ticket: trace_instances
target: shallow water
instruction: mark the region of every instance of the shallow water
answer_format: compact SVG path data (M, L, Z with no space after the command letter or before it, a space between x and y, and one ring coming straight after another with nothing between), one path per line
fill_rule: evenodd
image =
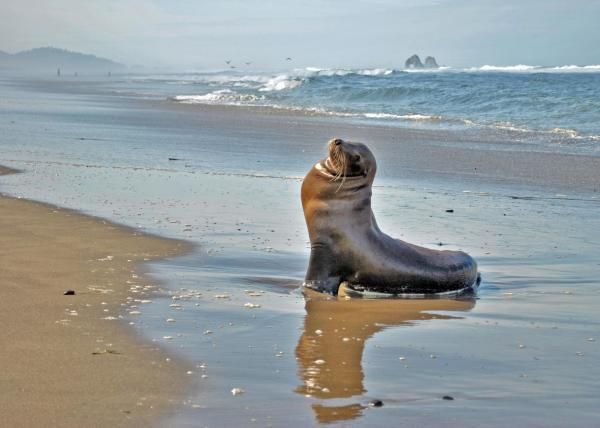
M304 426L322 423L381 426L397 424L432 426L517 426L596 426L600 419L595 403L600 391L599 348L600 263L597 256L600 234L599 201L595 193L572 186L566 189L465 176L422 172L406 177L389 161L403 155L394 145L377 146L383 169L374 189L373 206L381 229L391 235L419 245L466 250L477 259L484 279L476 300L372 301L305 297L299 290L308 258L307 238L299 198L301 177L324 152L325 138L305 124L312 119L300 117L296 127L228 126L237 116L226 116L212 126L199 125L190 114L155 104L97 95L26 91L4 86L1 106L0 164L25 170L25 174L1 177L2 192L59 204L158 234L190 240L198 246L191 255L151 265L154 272L165 284L164 294L142 308L142 315L130 319L141 334L194 362L195 391L164 426L230 426L250 424ZM384 401L380 409L368 405L375 398ZM246 393L232 396L231 389L242 388Z

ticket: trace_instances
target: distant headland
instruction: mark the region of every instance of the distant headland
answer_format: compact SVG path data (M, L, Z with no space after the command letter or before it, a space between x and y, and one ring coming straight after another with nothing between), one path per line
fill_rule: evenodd
M416 54L414 54L405 61L405 69L421 69L425 68L432 69L440 68L436 61L436 59L432 56L427 56L424 63L422 63L420 57Z
M95 56L52 47L42 47L11 54L0 51L0 71L13 71L24 72L28 74L47 74L47 73L71 75L79 73L94 74L103 74L125 70L126 66L108 59Z

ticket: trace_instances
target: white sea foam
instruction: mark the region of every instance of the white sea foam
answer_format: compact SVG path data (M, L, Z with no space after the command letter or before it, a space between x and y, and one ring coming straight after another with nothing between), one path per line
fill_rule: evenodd
M344 76L354 74L368 76L374 76L389 75L393 73L394 69L382 68L360 69L323 68L315 67L306 67L308 68L294 70L297 74L305 76Z
M575 140L600 141L600 135L582 135L577 131L573 129L561 128L557 127L550 130L549 133Z
M262 92L277 91L287 90L295 88L303 84L303 79L296 77L291 77L285 74L276 76L268 80L268 81L258 90Z
M383 75L387 75L392 74L394 70L390 69L378 68L374 69L369 69L359 70L357 74L371 76Z
M496 72L524 72L547 73L559 72L560 73L583 72L600 72L600 65L587 65L583 66L573 65L551 66L536 66L519 64L517 65L504 66L486 65L479 67L474 67L465 69L462 71L471 72L483 72L487 71Z
M434 73L453 70L452 67L446 66L441 66L437 68L432 68L412 69L403 69L402 71L409 73Z
M403 120L426 121L434 121L441 120L443 117L434 115L412 114L407 114L401 115L385 113L365 113L361 115L367 118L380 119L392 119Z
M228 89L224 89L201 95L178 95L171 98L174 101L185 104L229 104L236 105L247 104L257 102L264 100L264 97L248 94L240 94Z
M467 71L489 71L512 72L521 72L535 70L541 67L529 65L519 64L518 65L502 66L488 65L484 65L484 66L467 69Z
M564 72L600 72L600 65L588 65L584 66L572 65L565 65L563 66L553 67L549 70L555 71Z
M577 138L579 135L577 131L572 129L558 128L558 127L553 129L549 132L551 133L571 138Z
M519 132L532 132L532 130L522 127L516 125L510 122L498 122L491 125L489 126L492 128L503 130Z

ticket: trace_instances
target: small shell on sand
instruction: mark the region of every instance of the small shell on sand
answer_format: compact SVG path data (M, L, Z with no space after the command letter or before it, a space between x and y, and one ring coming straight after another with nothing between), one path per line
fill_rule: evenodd
M317 329L316 331L315 329L315 334L319 335L320 337L323 333L323 331L319 329Z
M256 304L248 302L244 304L244 307L251 308L260 308L261 306L260 304Z
M165 320L167 321L165 322L172 323L176 322L176 320L172 318L169 318Z
M217 299L229 299L230 297L230 295L226 294L218 294L214 296Z
M325 364L325 360L321 359L318 359L313 362L318 365L322 365Z
M259 297L263 295L263 294L258 292L246 291L246 294L251 297Z
M235 396L240 395L246 392L241 388L233 388L231 391L232 395Z
M134 310L135 311L130 311L129 314L132 315L140 315L141 313L140 311Z
M174 338L171 336L163 336L163 339L166 340L171 340Z

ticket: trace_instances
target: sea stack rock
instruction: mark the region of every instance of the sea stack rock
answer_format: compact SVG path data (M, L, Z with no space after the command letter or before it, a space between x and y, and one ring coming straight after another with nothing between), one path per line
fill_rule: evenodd
M414 54L405 61L405 68L410 69L420 69L424 68L424 66L420 59L418 55Z
M438 68L440 67L435 60L435 58L431 56L427 56L429 57L425 58L425 68Z
M428 56L427 58L426 56L425 62L424 64L425 68L439 68L439 66L436 61L436 59L432 56Z

